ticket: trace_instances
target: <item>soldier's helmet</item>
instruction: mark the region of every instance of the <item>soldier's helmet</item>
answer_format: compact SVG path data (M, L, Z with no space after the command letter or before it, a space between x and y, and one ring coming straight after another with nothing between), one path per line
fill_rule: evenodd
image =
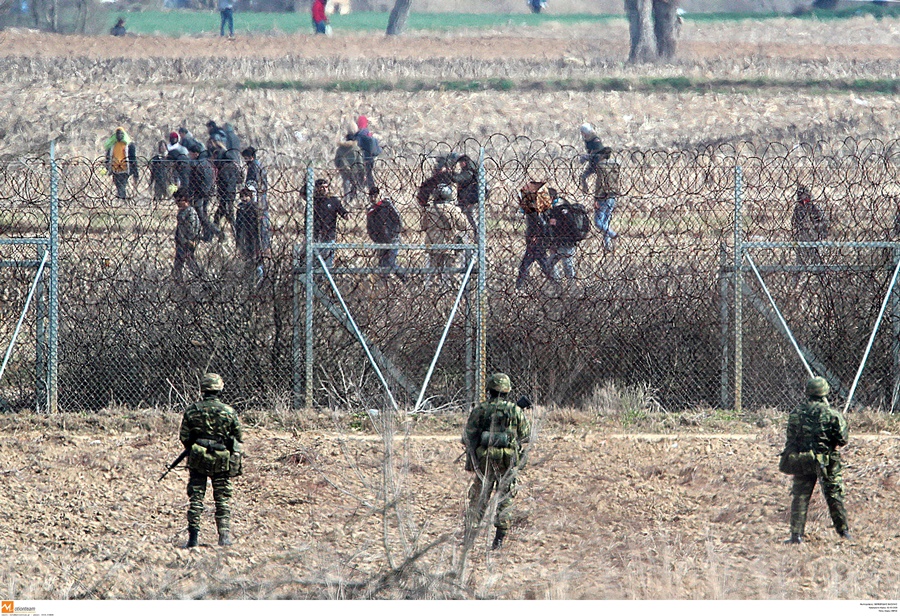
M508 393L511 389L511 381L509 376L503 373L496 373L487 378L486 389L495 391L499 393Z
M822 397L827 396L830 391L830 387L827 381L821 377L814 377L807 381L805 389L807 396L812 397Z
M215 373L205 373L201 379L200 387L202 392L209 392L222 391L224 388L224 384L221 376Z

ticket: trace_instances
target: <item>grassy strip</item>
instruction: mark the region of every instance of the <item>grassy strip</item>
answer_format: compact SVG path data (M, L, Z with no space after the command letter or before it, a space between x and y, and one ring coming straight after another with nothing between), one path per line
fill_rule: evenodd
M528 14L411 13L407 25L407 31L426 31L451 32L463 29L498 29L523 26L538 27L547 24L575 25L596 24L625 19L623 15L595 14ZM170 36L218 34L220 22L218 11L167 10L126 13L128 31L139 34L153 34ZM269 13L237 12L234 17L236 34L312 33L311 15L305 11L291 13ZM383 32L387 27L388 13L374 12L359 12L344 16L334 15L330 19L335 32ZM882 17L900 17L900 5L886 5L864 4L859 6L835 11L811 11L794 17L798 19L844 19L866 14ZM698 22L721 22L792 17L784 14L767 12L763 13L689 13L684 18ZM112 10L106 17L108 29L122 13Z
M609 78L593 80L577 80L517 81L509 79L493 79L431 82L412 80L387 81L375 80L355 80L332 82L292 81L246 81L240 84L240 88L252 90L278 90L352 92L413 92L436 91L461 92L506 91L571 91L594 92L629 91L654 92L714 92L753 91L765 89L783 90L892 94L900 93L900 79L863 80L809 80L729 79L695 80L685 77L665 77L661 78Z

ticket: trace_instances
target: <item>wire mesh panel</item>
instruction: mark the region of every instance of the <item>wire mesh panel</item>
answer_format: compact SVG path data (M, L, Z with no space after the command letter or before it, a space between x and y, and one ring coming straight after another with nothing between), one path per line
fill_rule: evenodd
M834 242L830 244L748 250L773 298L815 372L829 379L837 399L846 399L874 327L900 253L892 246L868 247L869 242L896 242L898 205L898 154L896 143L846 141L835 146L816 144L789 150L773 147L744 163L744 221L748 242ZM784 405L795 401L807 376L796 353L774 318L773 308L754 274L746 273L744 386L748 404ZM896 290L889 303L855 396L857 402L878 408L894 409L900 369L897 346L900 325Z
M49 245L47 236L49 225L48 213L49 167L45 158L7 163L0 168L0 211L0 312L0 358L4 363L0 387L0 410L18 410L24 408L43 408L45 404L47 343L47 305L46 268Z
M743 366L734 366L734 223L736 166L744 171L742 234L746 242L797 241L866 242L897 239L898 143L854 142L792 146L737 144L686 151L618 151L609 158L615 179L598 203L596 179L578 149L524 138L496 135L480 141L423 144L418 156L376 159L372 176L381 198L392 199L401 220L400 242L415 245L434 244L419 193L451 151L477 163L483 147L486 190L484 229L487 249L485 370L509 372L517 389L545 403L578 406L595 404L608 384L645 386L665 409L730 404L735 369L742 369L746 405L786 405L806 376L793 348L776 326L768 297L745 262L743 272ZM155 191L146 161L139 161L139 183L128 180L124 200L102 162L75 158L59 161L60 251L59 398L62 409L93 409L113 403L152 405L181 401L205 370L221 372L236 405L259 405L290 392L307 376L297 368L305 344L304 309L297 296L305 274L307 171L279 154L260 152L268 184L256 194L271 226L271 245L251 258L236 243L233 217L216 215L222 195L210 195L207 214L223 231L196 245L197 270L173 276L177 208L166 190ZM341 172L328 164L314 166L314 179L327 179L346 207L347 219L339 219L335 239L342 247L327 255L337 292L315 262L313 403L318 406L354 406L362 399L381 405L382 389L341 306L342 300L373 350L402 407L414 404L456 299L471 250L401 249L387 267L367 230L368 179L349 185ZM844 244L747 249L795 336L840 391L850 386L897 258L893 248L855 248ZM477 372L475 273L452 322L426 394L432 408L463 406ZM47 233L50 186L47 159L5 163L0 179L6 198L0 202L0 238L18 238ZM529 245L521 191L528 182L540 182L570 204L582 204L591 226L589 234L565 251L551 241ZM896 299L891 301L859 388L859 401L884 408L895 406L900 320ZM27 321L22 344L0 386L8 406L34 405L41 322L33 311ZM33 277L38 247L2 246L5 263L24 262L3 270L2 338L8 341ZM470 206L462 215L461 242L474 243L481 222ZM459 181L453 181L452 202L465 205Z

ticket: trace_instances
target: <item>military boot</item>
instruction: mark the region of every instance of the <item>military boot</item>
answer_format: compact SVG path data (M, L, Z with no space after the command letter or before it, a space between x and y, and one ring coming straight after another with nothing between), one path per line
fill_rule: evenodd
M503 544L507 532L505 529L497 528L494 539L492 545L492 550L497 550L501 548Z
M233 543L230 533L231 530L225 529L219 531L218 546L231 546Z
M184 547L189 548L197 547L199 544L198 536L199 534L199 529L190 528L188 541Z
M784 541L785 544L802 544L802 536L796 533L792 533L789 539Z

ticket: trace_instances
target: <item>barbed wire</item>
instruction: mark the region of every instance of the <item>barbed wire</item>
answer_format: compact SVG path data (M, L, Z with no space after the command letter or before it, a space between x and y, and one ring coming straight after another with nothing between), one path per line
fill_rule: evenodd
M477 161L483 149L489 195L486 205L488 312L487 369L510 372L518 389L546 403L584 407L598 404L603 388L645 384L664 408L674 410L701 405L728 406L734 381L733 266L735 167L742 167L743 233L749 241L803 240L795 214L799 186L807 187L828 228L819 239L846 242L897 240L900 199L900 142L871 140L805 144L726 144L681 151L619 151L612 155L619 167L619 185L609 227L619 234L611 251L597 228L576 246L572 279L560 267L551 281L536 266L523 283L518 270L525 251L525 217L519 210L519 189L530 180L544 181L593 216L593 194L585 193L580 180L585 167L578 147L496 134L485 139L404 147L417 155L380 156L373 171L378 185L395 203L403 223L402 242L426 242L416 190L431 175L437 158L455 151ZM196 252L204 274L179 285L172 277L176 209L170 198L152 199L146 160L139 160L140 187L119 200L102 161L77 158L58 160L60 216L60 408L97 409L113 402L137 406L168 403L174 388L190 389L205 369L224 374L232 400L255 406L291 391L297 377L294 348L304 333L295 313L295 246L305 243L306 169L283 163L277 153L258 152L268 171L267 202L273 237L262 280L249 276L229 226L224 240L201 243ZM893 249L820 248L754 248L753 255L793 333L841 385L851 381L898 255ZM421 382L457 290L460 275L392 277L344 272L336 280L362 332L411 383ZM772 322L754 278L745 275L743 382L745 406L792 404L806 376L792 348ZM377 386L355 339L323 302L316 305L316 405L335 407ZM4 162L0 168L0 238L44 236L49 224L50 160L47 156ZM900 307L891 305L857 396L861 403L893 409L900 375ZM464 404L473 306L466 297L428 392L435 402ZM1 245L3 300L0 340L8 341L33 273L34 247ZM0 391L7 407L31 406L39 354L35 318L31 318ZM338 241L366 243L366 199L361 195L345 201L350 217L338 225ZM334 256L335 271L375 266L373 252L346 248ZM397 258L400 268L425 268L430 263L424 251L403 250ZM339 170L319 165L314 174L341 185ZM410 404L411 392L400 392L402 403Z

